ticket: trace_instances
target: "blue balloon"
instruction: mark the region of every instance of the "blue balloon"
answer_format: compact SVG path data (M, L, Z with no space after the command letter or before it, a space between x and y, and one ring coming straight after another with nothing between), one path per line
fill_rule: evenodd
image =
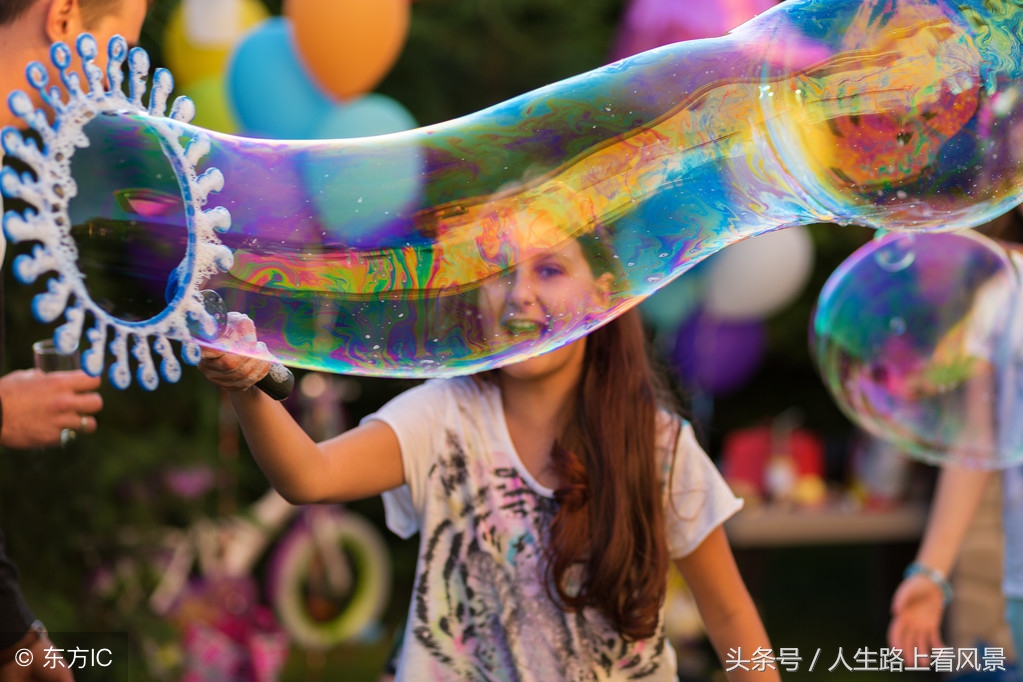
M356 99L337 104L318 123L312 137L319 139L366 137L398 132L415 128L419 125L411 114L397 101L382 94L370 93Z
M349 246L363 246L375 243L384 231L398 229L407 212L415 209L420 190L423 157L416 147L403 147L369 158L356 158L342 154L337 156L311 155L303 160L302 171L310 186L319 186L321 190L313 196L313 202L324 224L331 226L327 231L330 239ZM313 137L325 139L367 137L399 132L416 128L418 123L402 105L390 97L373 93L335 106L314 131Z
M333 108L334 102L315 85L300 63L292 43L290 22L284 17L275 17L262 22L245 36L231 55L227 71L227 88L231 107L244 132L253 136L282 139L302 139L311 137L315 128Z

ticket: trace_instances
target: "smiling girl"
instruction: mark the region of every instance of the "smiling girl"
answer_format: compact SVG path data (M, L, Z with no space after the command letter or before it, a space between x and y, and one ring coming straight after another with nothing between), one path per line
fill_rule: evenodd
M262 360L208 351L199 366L210 380L228 390L253 455L275 488L293 503L336 502L383 494L389 528L406 538L419 531L421 538L414 590L397 675L398 680L676 680L676 660L663 628L668 563L674 560L693 592L711 641L731 679L779 680L774 664L750 666L755 651L770 652L770 643L733 559L721 524L742 506L698 445L690 425L670 410L648 356L639 314L631 310L573 343L519 362L473 376L431 380L395 398L356 428L323 443L314 444L281 406L252 387L269 369ZM582 323L609 307L615 280L603 240L584 236L553 249L513 245L516 267L480 287L478 306L483 328L495 344L541 343L559 325ZM235 314L233 333L253 335L252 322Z

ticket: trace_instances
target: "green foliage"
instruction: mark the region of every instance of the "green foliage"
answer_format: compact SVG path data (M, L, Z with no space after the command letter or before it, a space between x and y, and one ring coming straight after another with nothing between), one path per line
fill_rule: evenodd
M0 458L0 524L6 536L9 554L19 566L22 587L36 615L44 619L58 642L62 633L121 632L125 645L117 649L118 661L108 680L134 680L150 678L143 671L142 641L172 641L175 635L170 626L148 611L144 598L156 579L132 547L122 546L120 537L128 529L142 533L170 524L181 525L210 509L210 496L193 502L172 495L163 484L162 474L170 467L203 462L227 471L218 461L216 431L220 396L190 367L179 385L162 385L157 392L147 393L136 386L121 392L105 384L101 390L104 404L97 433L78 438L66 448L31 451L6 450ZM34 340L53 333L23 319L32 290L8 280L5 300L7 336L5 370L31 366L31 355L24 350ZM101 589L100 576L112 576L130 566L138 572L126 577L108 593Z
M607 64L610 43L623 5L622 0L590 0L585 4L568 0L493 0L461 1L425 0L413 5L413 20L405 50L379 90L405 104L422 125L450 119L476 111L531 90Z

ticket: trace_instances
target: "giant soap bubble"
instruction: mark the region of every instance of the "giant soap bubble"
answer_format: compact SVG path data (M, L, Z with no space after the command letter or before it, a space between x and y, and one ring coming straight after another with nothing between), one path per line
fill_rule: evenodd
M934 463L951 462L981 468L1001 468L1023 462L1023 390L1023 291L1020 279L1021 254L996 241L971 231L954 233L886 234L860 248L833 273L821 292L811 327L811 351L825 384L845 413L865 430L895 444L909 454Z
M120 71L110 71L110 90L97 69L87 67L88 91L67 75L72 94L64 101L50 96L39 67L29 71L59 121L53 129L22 93L11 96L12 108L40 133L41 150L10 129L3 134L4 149L36 169L36 176L4 172L4 195L25 199L33 208L4 218L9 239L38 244L15 265L22 280L52 277L34 306L42 320L67 319L56 332L63 348L91 342L90 371L100 371L105 346L115 355L115 384L127 384L128 341L146 386L157 384L150 348L161 357L169 379L178 372L169 341L185 341L185 360L196 359L195 325L213 337L199 290L215 288L231 309L248 313L269 350L286 364L335 372L388 376L452 375L496 367L556 348L605 323L718 250L745 238L785 227L816 222L854 223L912 232L977 226L1020 202L1021 147L1005 144L1020 118L1023 12L1005 2L909 0L790 0L722 37L661 47L534 91L459 119L381 137L317 141L254 140L191 127L189 104L179 99L165 116L172 83L166 71L157 71L148 103L144 101L148 60L133 51L129 94L120 93ZM533 333L485 324L478 305L482 288L534 266L537 247L557 254L585 235L599 239L615 279L600 311L560 317ZM166 308L128 320L94 303L75 265L76 241L84 226L126 243L139 233L174 241L183 263L170 270ZM354 197L360 238L319 212L313 196L368 170L381 179L372 196ZM165 208L155 217L133 212L127 195ZM112 46L115 67L126 59L123 41ZM393 181L409 200L387 202ZM70 49L57 47L54 63L70 63ZM78 45L87 63L96 46L88 39Z

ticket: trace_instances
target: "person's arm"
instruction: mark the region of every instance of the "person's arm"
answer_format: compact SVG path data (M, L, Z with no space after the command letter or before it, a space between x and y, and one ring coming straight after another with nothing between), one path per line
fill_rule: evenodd
M371 421L322 443L315 443L280 403L254 386L269 370L270 364L267 360L205 349L198 368L215 384L227 390L252 455L272 485L285 499L294 504L343 501L368 497L401 486L405 481L399 441L391 427L380 421ZM231 315L229 332L242 338L254 338L254 327L248 317Z
M927 569L903 580L894 593L891 605L892 618L888 630L888 641L891 646L907 652L916 651L922 655L943 646L940 629L945 607L945 594L940 584L926 574L931 571L946 581L990 479L990 472L947 467L940 472L927 526L914 563Z
M781 679L775 663L771 660L772 667L764 666L764 670L755 670L748 664L744 667L728 665L729 661L741 658L748 661L758 649L771 654L771 645L759 615L737 567L723 528L718 525L694 551L676 561L676 565L692 592L711 643L725 668L734 667L727 675L728 681L753 680L767 682Z
M17 580L17 569L7 555L4 536L0 531L0 682L70 682L73 678L70 668L55 663L47 664L46 648L54 646L40 621L36 620L25 600ZM27 649L32 653L30 661L23 652L18 658L18 652Z
M22 449L47 447L59 444L62 430L69 429L90 434L96 430L95 414L102 410L103 400L97 392L101 382L100 377L92 377L80 370L44 373L34 369L15 371L0 377L0 446Z
M969 469L948 464L941 469L932 501L927 525L914 562L914 571L904 579L894 593L891 604L891 619L887 633L890 646L902 650L909 661L914 655L929 656L932 650L944 646L941 635L941 624L946 606L948 578L990 479L990 472L979 468ZM957 452L955 443L949 447L948 461L983 459L980 454L985 453L997 460L998 444L994 415L997 405L996 369L989 361L981 359L982 347L971 352L975 363L965 386L961 387L964 428L961 434L963 452ZM949 334L940 345L954 342L954 335ZM981 300L990 306L994 300L990 295ZM995 315L996 308L984 316ZM1003 290L989 290L997 293Z
M63 656L63 650L54 645L42 624L36 621L20 640L0 653L0 682L73 682L74 675Z

